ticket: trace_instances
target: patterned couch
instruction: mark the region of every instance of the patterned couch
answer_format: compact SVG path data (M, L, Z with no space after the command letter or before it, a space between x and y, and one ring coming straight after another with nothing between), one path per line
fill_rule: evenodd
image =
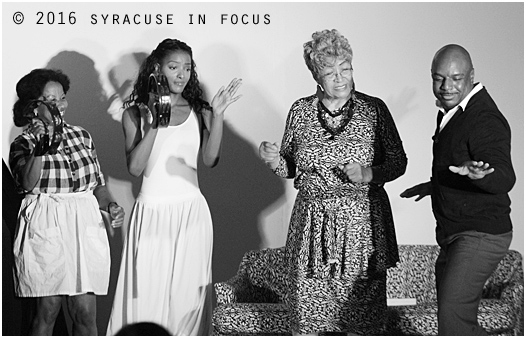
M284 248L249 251L244 255L237 274L226 282L215 283L215 288L217 299L217 306L214 310L213 323L215 335L290 335L287 307L283 303L285 284L285 276L283 260ZM385 335L437 335L437 313L434 265L439 250L437 245L399 245L400 261L396 268L388 269L387 290L387 299L416 299L416 305L403 305L389 306L388 315L388 331ZM478 315L479 323L492 335L523 335L523 276L522 257L520 253L510 250L486 283Z

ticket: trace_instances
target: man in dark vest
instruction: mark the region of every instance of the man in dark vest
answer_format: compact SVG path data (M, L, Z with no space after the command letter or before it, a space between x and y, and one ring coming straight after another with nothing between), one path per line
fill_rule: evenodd
M486 331L477 323L477 312L484 284L508 250L512 237L512 226L510 216L510 199L508 195L516 180L510 157L511 135L509 124L481 83L474 83L474 70L470 55L463 47L456 45L446 45L436 53L431 66L433 91L440 109L437 119L437 127L433 140L433 160L431 181L417 185L404 191L401 196L406 198L417 196L416 201L431 194L433 212L436 219L436 238L441 250L436 262L436 279L438 306L438 335L487 335Z

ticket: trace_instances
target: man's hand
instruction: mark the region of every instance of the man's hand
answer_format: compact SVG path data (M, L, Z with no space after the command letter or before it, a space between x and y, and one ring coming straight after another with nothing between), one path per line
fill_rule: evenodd
M432 192L432 187L431 182L425 182L412 187L407 189L400 194L400 197L406 198L410 198L415 196L418 195L418 196L415 200L415 202L420 200L424 197L430 195Z
M489 163L485 163L482 161L466 161L460 166L449 166L449 170L454 173L464 176L468 176L470 179L475 180L484 178L485 176L494 172L494 168L490 168Z

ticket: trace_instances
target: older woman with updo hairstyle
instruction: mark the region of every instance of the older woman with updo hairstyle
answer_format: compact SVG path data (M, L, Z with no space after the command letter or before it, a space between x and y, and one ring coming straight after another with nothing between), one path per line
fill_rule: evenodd
M164 39L141 65L132 93L126 102L122 120L125 139L125 147L128 169L132 176L142 176L142 185L133 209L124 247L113 307L107 331L107 335L114 335L124 326L139 322L152 322L165 327L172 335L207 335L211 333L212 289L212 253L213 235L212 220L207 203L199 188L197 172L198 155L202 156L203 164L212 167L216 165L220 157L225 109L240 98L236 93L242 81L234 78L227 87L222 87L212 99L210 104L204 100L198 78L192 50L186 43L176 39ZM150 76L166 79L165 85L149 87ZM154 87L163 89L155 93ZM160 117L163 110L165 117ZM160 123L163 118L166 124Z
M407 161L401 140L390 112L382 100L355 90L352 62L353 54L347 39L334 29L313 33L311 41L304 44L304 59L318 86L316 94L301 98L292 105L287 118L281 146L276 143L262 142L259 149L260 156L277 176L294 179L294 185L298 192L291 216L285 250L285 259L288 278L284 297L290 309L292 331L296 334L313 334L321 332L335 332L365 335L382 334L386 307L386 270L398 262L398 253L392 214L387 194L383 187L384 183L394 180L405 172Z
M96 295L105 295L108 289L110 270L110 251L104 222L100 210L107 211L113 227L122 226L125 210L113 201L106 187L91 135L84 128L66 123L64 118L68 103L66 95L70 87L69 78L59 70L35 69L20 79L16 86L18 99L13 108L13 117L16 126L24 128L22 132L11 144L9 163L19 192L24 195L18 218L14 244L15 274L15 291L18 297L36 297L36 311L31 321L30 335L51 335L64 297L71 315L73 335L97 335L96 318Z

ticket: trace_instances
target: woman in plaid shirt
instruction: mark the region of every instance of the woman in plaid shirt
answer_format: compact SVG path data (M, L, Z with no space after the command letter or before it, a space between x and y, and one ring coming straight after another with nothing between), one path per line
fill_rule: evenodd
M9 161L19 192L25 195L19 214L14 244L16 294L21 297L36 297L37 309L30 328L30 335L51 335L64 296L73 322L73 335L96 335L96 295L106 295L109 283L110 263L109 245L103 219L100 210L109 211L113 227L121 226L124 218L124 210L113 201L105 185L92 138L84 128L63 123L57 150L41 152L38 147L45 135L53 135L53 118L49 109L56 107L63 117L68 104L66 94L70 86L69 78L63 72L47 69L35 69L21 79L16 86L18 99L13 108L15 125L25 129L11 144Z

